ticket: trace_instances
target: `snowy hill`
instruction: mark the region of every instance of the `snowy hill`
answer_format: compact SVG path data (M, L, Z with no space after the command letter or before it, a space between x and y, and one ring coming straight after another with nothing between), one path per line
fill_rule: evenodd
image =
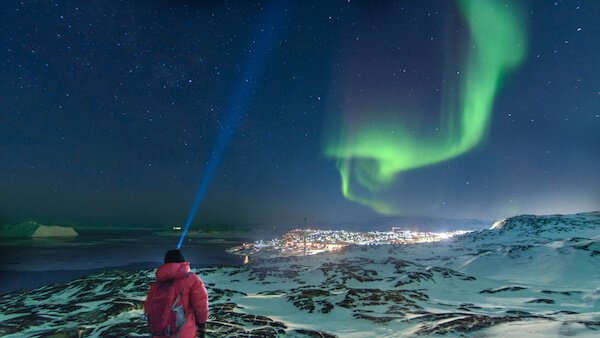
M220 267L197 270L209 290L211 311L208 327L210 337L405 337L444 334L451 336L597 336L600 328L600 214L596 212L575 215L521 216L508 219L494 229L480 231L457 237L450 241L411 245L353 246L341 252L311 256L256 260L243 267ZM147 336L141 307L154 271L145 270L137 272L107 271L69 282L29 291L6 295L0 299L0 335L8 337L37 337L50 335L105 337Z

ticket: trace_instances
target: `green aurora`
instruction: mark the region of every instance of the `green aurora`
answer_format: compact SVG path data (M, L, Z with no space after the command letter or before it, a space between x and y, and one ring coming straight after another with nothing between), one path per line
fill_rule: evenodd
M351 127L341 124L339 133L325 143L325 156L336 159L341 178L341 191L347 199L370 207L377 212L388 215L399 214L401 209L375 194L391 186L399 173L449 160L467 152L477 146L485 135L489 125L495 96L500 87L503 73L519 65L524 58L526 47L525 31L518 11L501 1L491 0L458 0L458 7L469 28L472 48L468 51L464 75L459 83L458 97L450 98L450 102L457 102L457 106L447 105L439 116L439 134L434 137L422 137L410 132L409 124L396 120L392 122L379 120L375 116L366 123ZM398 119L402 119L402 114L399 109L394 115ZM359 193L351 187L355 184L360 185Z

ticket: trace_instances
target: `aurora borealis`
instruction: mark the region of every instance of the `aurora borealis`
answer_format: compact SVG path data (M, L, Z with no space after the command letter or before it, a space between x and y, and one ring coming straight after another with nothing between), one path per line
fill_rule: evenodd
M21 2L9 0L2 4L0 63L0 225L32 221L51 224L105 226L184 225L203 177L215 167L193 223L250 223L270 229L281 224L318 223L366 222L388 215L493 219L526 213L545 214L597 210L600 203L600 133L600 43L600 4L595 1L346 1L243 2L136 0L88 4L67 0ZM277 8L282 13L279 33L261 29L261 19L273 17ZM262 47L261 68L254 76L247 76L249 58ZM222 148L215 146L224 134L227 141ZM211 158L219 158L218 166L210 166ZM229 112L239 113L232 124Z
M472 40L472 46L466 56L465 77L460 79L457 106L444 107L440 117L439 126L441 133L433 137L415 137L402 124L402 107L397 108L398 112L392 121L363 121L360 125L347 127L342 133L339 142L326 146L326 155L338 159L337 164L341 177L343 194L349 199L368 206L383 214L395 214L395 208L383 201L356 195L352 192L350 186L353 179L372 193L391 184L398 173L451 159L468 151L479 144L487 130L492 112L494 98L499 87L505 70L516 66L522 61L526 47L525 31L516 9L505 7L501 1L458 1L461 11L468 25Z

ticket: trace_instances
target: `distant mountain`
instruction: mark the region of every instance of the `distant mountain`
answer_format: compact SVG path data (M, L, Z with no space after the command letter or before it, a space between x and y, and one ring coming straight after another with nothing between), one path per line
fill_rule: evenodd
M600 212L573 215L519 216L507 219L493 229L483 230L456 237L449 241L409 245L352 246L341 252L311 256L255 260L243 267L220 267L196 270L208 287L211 312L207 326L210 337L404 337L441 335L500 337L553 336L597 336L600 324ZM145 270L137 272L108 271L66 283L3 296L0 300L0 335L8 337L76 336L139 336L147 333L141 307L154 271Z
M439 218L431 217L382 217L367 221L359 222L325 223L318 223L310 225L319 228L329 228L337 230L360 231L388 231L393 227L397 227L415 231L437 231L441 232L455 230L480 230L489 228L494 222L493 220L465 219Z
M244 224L228 225L230 224L207 224L203 225L199 225L191 226L186 234L186 238L222 239L233 238L238 239L242 238L248 240L258 239L272 233L254 225ZM183 230L181 226L171 227L164 228L160 231L155 232L156 235L163 236L180 236Z

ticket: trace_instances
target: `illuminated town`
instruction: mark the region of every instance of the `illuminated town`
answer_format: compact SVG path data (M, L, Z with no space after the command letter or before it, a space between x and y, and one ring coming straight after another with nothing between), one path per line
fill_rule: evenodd
M450 238L457 235L468 233L470 231L458 230L438 233L411 231L393 227L389 232L376 231L366 232L351 232L340 230L294 229L289 231L279 238L266 241L262 240L251 243L247 243L228 249L229 253L246 256L258 254L266 256L292 256L311 255L323 252L339 250L349 245L371 245L394 244L409 244L438 241Z

